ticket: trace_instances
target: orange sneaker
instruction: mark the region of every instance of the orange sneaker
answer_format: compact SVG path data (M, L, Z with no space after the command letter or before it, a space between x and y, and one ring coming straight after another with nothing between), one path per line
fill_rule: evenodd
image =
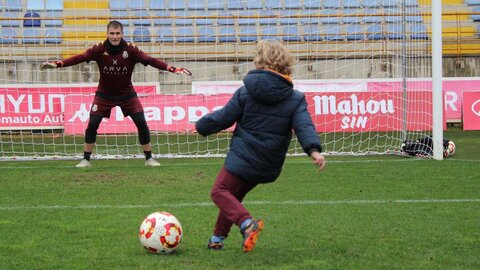
M255 246L259 235L262 230L263 230L264 224L262 220L253 220L250 224L245 227L241 232L243 236L243 251L246 252L250 252Z

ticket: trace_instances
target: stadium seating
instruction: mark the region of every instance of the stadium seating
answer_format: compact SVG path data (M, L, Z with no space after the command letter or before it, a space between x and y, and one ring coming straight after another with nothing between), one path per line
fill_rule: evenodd
M219 42L237 42L237 39L235 33L235 27L231 26L224 26L219 28Z
M57 19L45 19L44 22L44 26L49 27L59 27L63 25L63 20L61 19L63 16L63 12L58 10L47 10L45 14L45 17L48 18L59 18Z
M45 4L43 0L28 0L27 3L26 7L27 11L37 11L35 12L43 11L45 8Z
M246 0L245 3L245 8L248 9L252 10L257 9L262 9L263 7L263 5L261 1L257 0Z
M198 29L199 33L198 41L199 43L212 42L216 42L215 28L206 26L204 26Z
M41 27L41 23L40 16L37 12L28 12L24 14L23 26L26 27Z
M128 12L125 10L112 10L110 13L111 18L120 22L124 27L128 27L130 23L130 21L128 18Z
M150 26L151 24L150 14L146 11L138 11L133 14L134 15L132 16L136 18L132 20L134 26Z
M299 17L292 17L294 16L298 16L300 11L292 9L288 9L286 10L282 10L280 11L278 20L280 25L296 25L300 22Z
M173 29L171 28L160 28L162 29L158 29L156 33L156 39L155 37L156 42L161 43L173 43L174 41L174 36Z
M240 42L254 42L258 41L257 32L257 30L255 26L244 26L239 29L239 38Z
M345 9L354 8L356 9L361 8L364 6L363 0L344 0L343 6Z
M473 14L469 17L474 21L480 21L480 14ZM480 13L480 6L478 7L476 7L472 9L472 12Z
M322 41L323 39L320 33L319 27L316 25L304 25L303 28L303 39L306 41Z
M216 11L211 10L203 11L199 10L194 13L195 18L195 22L197 26L202 25L213 25L214 23L214 18L216 14Z
M276 12L275 12L271 10L262 10L258 12L259 17L258 21L260 25L275 25L277 22L276 16L277 16Z
M39 44L40 42L39 33L37 29L33 28L25 28L23 29L22 44Z
M146 5L144 0L130 0L128 3L128 9L131 10L144 10L146 9Z
M227 0L226 2L226 6L227 10L240 10L244 8L243 3L242 5L242 0Z
M151 37L149 29L140 27L141 28L135 28L133 32L133 42L139 42L137 43L147 42L151 42Z
M465 4L470 5L480 5L480 0L464 0Z
M321 10L321 14L325 17L321 17L319 21L323 24L338 24L342 21L341 20L339 16L340 15L339 10L335 9L323 9L325 10Z
M321 14L320 13L320 11L316 10L306 10L302 12L304 16L300 18L300 23L305 25L306 24L319 24L320 22L320 17L315 15Z
M150 10L165 10L167 7L167 3L166 5L167 0L150 0Z
M298 26L294 25L290 25L292 26L282 27L282 40L285 41L301 41L301 38L299 32Z
M366 39L365 31L363 27L363 25L355 24L353 25L348 25L346 29L346 39L349 40L362 40Z
M382 13L380 12L376 9L374 9L368 8L364 10L364 14L367 16L363 18L364 22L364 23L369 24L371 23L376 24L382 23L382 17L380 16L375 16L380 14L378 13Z
M367 8L380 8L381 6L381 1L379 0L365 0L364 3L364 7Z
M194 28L192 27L182 27L178 28L177 26L176 31L176 36L175 34L176 39L176 42L182 42L191 43L195 42Z
M277 40L281 39L281 37L279 33L279 28L277 27L263 27L260 32L260 39L265 40Z
M46 0L45 6L45 10L50 11L63 11L63 0Z
M348 16L346 16L342 17L341 20L344 24L359 24L363 22L363 18L365 17L355 16L349 16L347 15L363 14L363 10L359 9L347 9L345 10L344 10L343 14Z
M231 12L229 11L222 11L217 14L218 18L217 21L217 25L234 25L235 23L235 19L231 16L233 16Z
M398 7L398 5L397 0L381 0L382 6L386 8L393 8ZM405 0L401 0L403 1Z
M423 24L412 24L410 27L410 38L413 39L428 39L428 35L426 26Z
M18 43L17 32L14 28L2 28L0 34L0 43L3 44L16 44Z
M21 0L6 0L5 6L5 10L8 11L22 11L23 9L22 5Z
M326 33L325 40L330 41L339 41L344 40L345 34L344 35L343 30L342 26L338 25L328 25L327 28Z
M322 8L321 1L317 0L304 0L304 5L305 9L309 9L318 10Z
M366 33L369 40L380 40L385 38L385 35L383 34L382 25L380 24L372 24L368 25Z
M254 25L256 24L258 19L254 17L258 15L258 11L240 11L238 14L241 18L238 19L238 25Z
M188 10L201 10L205 9L205 1L203 0L188 0L188 2L187 6Z
M284 3L284 7L286 10L295 9L301 9L302 7L301 1L297 0L285 0Z
M62 43L63 40L61 31L58 29L46 29L45 32L45 36L44 43L47 44L58 44Z
M266 4L265 5L267 10L274 9L279 9L283 8L283 6L280 0L266 0Z
M223 10L225 8L225 4L224 0L207 0L206 7L209 10Z
M186 5L185 0L170 0L169 3L169 9L172 10L185 10Z
M341 1L337 0L324 0L323 3L323 7L326 9L338 9L342 8L342 4Z
M110 10L127 10L127 4L126 0L110 0L109 6L110 8Z
M21 16L19 12L6 12L2 15L5 19L0 21L0 25L3 27L20 27L21 23L19 19Z
M405 34L403 34L404 30L403 24L399 24L401 23L397 24L388 24L386 30L387 38L391 40L398 39L402 39L406 38Z
M169 25L167 26L173 25L173 20L171 17L172 15L170 11L163 10L159 10L154 13L154 17L156 17L153 21L154 25Z
M181 10L175 12L175 18L174 20L175 26L179 26L180 27L185 26L189 26L193 25L194 21L193 17L194 15L192 11Z

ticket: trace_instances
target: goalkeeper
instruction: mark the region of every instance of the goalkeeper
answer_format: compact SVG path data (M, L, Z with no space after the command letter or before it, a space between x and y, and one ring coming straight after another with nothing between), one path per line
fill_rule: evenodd
M40 70L72 66L84 62L95 61L99 67L100 77L97 90L90 111L90 117L85 133L84 156L80 163L75 167L90 167L90 159L96 140L97 131L104 116L109 119L112 107L119 106L125 116L130 116L137 128L139 140L144 152L146 166L160 166L159 162L152 158L151 144L150 139L150 132L144 114L143 108L133 87L131 79L135 64L139 62L146 66L150 65L156 68L178 74L193 75L190 71L184 68L176 68L158 59L152 57L146 54L133 44L126 42L123 38L123 25L117 21L111 21L107 26L107 39L102 43L97 44L91 47L81 54L66 59L62 61L49 62L45 62L40 65Z
M233 224L238 225L243 236L243 251L248 252L254 248L258 236L264 225L262 220L253 219L248 210L241 203L246 194L259 184L275 181L281 172L292 136L292 128L295 133L305 153L309 155L313 163L321 169L325 167L325 159L321 152L321 143L307 108L307 103L305 97L301 92L294 90L291 77L293 63L294 59L285 46L277 41L260 41L257 46L257 51L253 61L256 69L249 72L244 79L244 86L240 87L226 105L221 109L204 116L196 123L196 130L202 135L206 136L236 125L224 166L219 173L211 191L211 197L213 201L220 209L213 234L208 242L207 248L217 250L223 248L225 239L228 235Z

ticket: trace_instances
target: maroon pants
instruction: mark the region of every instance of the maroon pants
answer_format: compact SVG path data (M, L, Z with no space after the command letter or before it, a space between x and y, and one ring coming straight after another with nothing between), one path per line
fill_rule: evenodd
M213 201L218 207L220 210L216 223L214 231L214 235L227 237L233 224L240 225L246 218L252 218L250 214L241 203L246 194L253 189L257 185L243 180L231 174L223 167L222 167L211 191L211 197Z

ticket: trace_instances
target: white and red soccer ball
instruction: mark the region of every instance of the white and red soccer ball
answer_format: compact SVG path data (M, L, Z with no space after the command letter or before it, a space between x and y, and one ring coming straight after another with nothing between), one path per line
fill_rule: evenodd
M145 249L152 253L171 253L177 249L182 239L183 231L180 223L175 216L166 212L154 212L146 217L140 226L139 237L141 243Z
M445 147L444 152L444 157L447 157L454 154L455 152L456 147L453 141L448 141L448 145Z

